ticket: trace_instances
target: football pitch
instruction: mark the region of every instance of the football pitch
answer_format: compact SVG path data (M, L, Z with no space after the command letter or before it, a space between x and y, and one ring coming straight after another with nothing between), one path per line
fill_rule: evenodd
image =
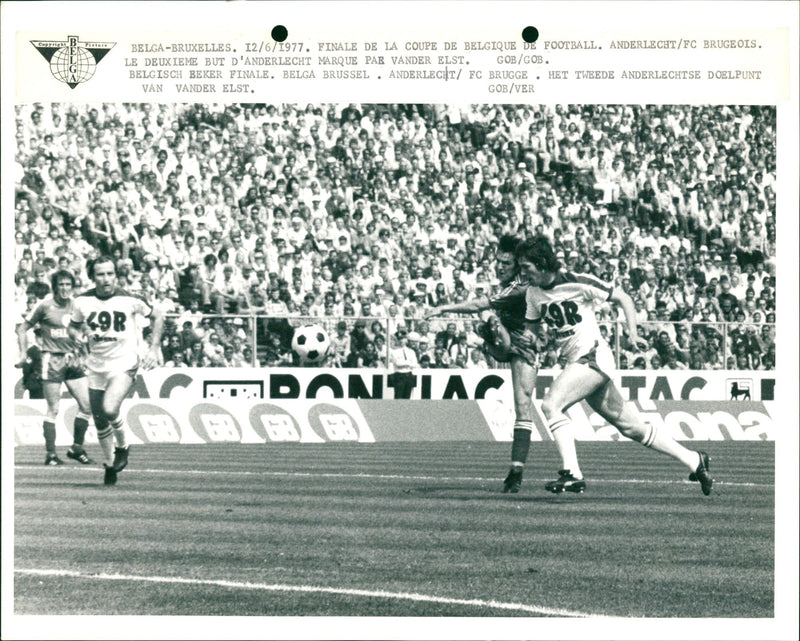
M100 466L44 467L42 448L18 447L15 451L14 613L35 614L490 617L773 617L774 602L774 442L725 442L689 444L710 452L715 492L707 498L673 460L630 443L578 443L588 487L585 495L555 495L544 492L544 483L554 478L558 464L553 443L533 443L520 494L501 494L510 448L510 443L453 443L150 445L135 446L116 486L104 487Z

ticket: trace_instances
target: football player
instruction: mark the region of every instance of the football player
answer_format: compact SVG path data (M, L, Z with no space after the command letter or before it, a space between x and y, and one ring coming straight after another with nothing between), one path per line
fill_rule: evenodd
M44 397L48 406L43 424L46 452L45 465L52 466L64 465L64 461L58 457L55 446L56 434L55 422L58 415L62 382L79 406L73 425L73 444L67 451L67 457L87 465L93 462L88 456L83 445L91 413L86 372L79 360L72 357L76 346L68 331L73 305L72 297L75 279L72 273L66 270L58 270L51 275L52 296L45 299L34 308L32 312L16 329L21 354L28 354L28 331L38 327L41 356L41 376Z
M622 307L627 323L629 339L633 345L645 344L638 336L633 302L626 292L593 276L562 270L549 241L542 236L522 242L517 248L516 255L521 277L528 284L526 322L530 331L544 321L556 332L556 342L563 368L544 396L542 410L563 462L557 479L545 485L550 492L584 492L586 485L578 463L570 421L563 411L585 398L590 407L627 437L655 450L671 456L685 465L690 471L689 480L699 481L704 495L710 494L713 482L709 472L709 457L704 451L697 452L685 448L664 431L645 423L632 404L626 403L610 377L616 366L611 349L601 336L595 315L595 308L606 301L613 301ZM526 336L522 340L532 341L532 337Z
M503 486L503 492L517 493L521 486L524 466L528 456L533 425L533 412L532 397L538 369L538 357L535 347L535 341L521 339L525 331L526 294L527 284L520 282L515 254L519 239L511 235L503 235L498 242L495 257L499 288L493 295L482 296L465 302L442 305L429 313L428 318L447 313L478 313L490 309L494 312L481 327L480 333L484 340L484 350L499 362L510 362L515 412L510 469Z
M111 485L116 483L118 473L127 466L130 447L127 442L126 426L120 414L121 403L133 385L139 367L150 368L158 364L161 337L163 329L163 316L142 299L132 295L117 286L116 266L112 258L102 256L90 262L87 270L95 285L92 289L75 297L70 332L76 338L88 336L88 355L86 359L90 403L104 460L104 484ZM143 359L139 355L142 328L140 320L144 318L151 318L151 334L149 347Z

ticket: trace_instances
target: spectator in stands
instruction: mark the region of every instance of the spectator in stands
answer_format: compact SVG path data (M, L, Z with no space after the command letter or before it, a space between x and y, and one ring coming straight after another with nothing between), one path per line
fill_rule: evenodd
M448 354L450 362L455 364L456 362L463 361L464 365L469 361L469 356L470 350L467 344L467 336L466 332L461 332L455 337L448 350Z
M420 346L421 335L417 331L412 331L407 334L407 340L406 344L407 348L413 351L418 361L423 352L421 351Z
M414 384L414 378L413 371L418 365L417 357L415 353L407 344L408 333L405 328L401 328L396 331L395 337L396 343L390 354L390 365L392 372L390 375L392 379L391 383L394 389L394 398L401 399L410 399Z
M145 296L158 295L165 279L176 279L178 315L197 298L201 312L218 312L220 297L211 284L227 264L244 284L238 308L275 318L321 307L326 317L383 315L376 284L393 300L392 318L415 319L443 300L463 301L483 283L480 265L482 256L501 233L538 230L551 236L568 263L630 288L641 297L641 312L665 305L657 320L774 322L775 190L776 110L772 107L593 105L480 105L465 108L454 127L446 109L430 104L411 109L403 105L320 105L312 127L306 110L290 105L105 105L101 108L75 103L65 110L57 105L18 105L15 165L16 253L20 287L44 280L64 257L81 279L88 254L102 251L131 261L125 283ZM329 288L355 296L328 304L322 297ZM203 284L206 253L215 256L214 278ZM264 312L253 294L254 276L266 301ZM648 275L646 291L640 291L639 273ZM265 292L278 289L280 306ZM223 311L234 309L223 298Z
M767 347L761 360L761 369L768 370L774 370L776 361L775 344L771 342Z
M185 348L180 334L174 333L169 334L165 332L165 339L162 338L162 344L166 340L166 345L162 347L162 357L164 366L171 367L176 367L183 363L183 355Z
M367 340L363 349L359 351L356 357L356 367L365 367L370 368L385 367L384 361L378 352L376 346L375 341L371 340Z
M487 369L488 365L485 357L483 353L480 349L472 349L469 353L469 357L466 368L471 369Z
M264 357L263 365L269 367L274 367L291 366L293 363L293 358L290 350L285 345L279 333L268 333L267 346Z
M449 355L447 351L441 342L437 341L438 344L434 346L433 357L431 364L431 368L446 369L450 367L451 363Z
M351 350L351 340L347 330L347 324L344 320L337 322L335 333L331 334L331 346L329 354L330 364L334 367L343 367Z
M351 358L351 364L348 366L356 366L355 361L357 359L357 355L365 349L367 343L370 340L366 333L366 324L365 320L357 319L350 333Z

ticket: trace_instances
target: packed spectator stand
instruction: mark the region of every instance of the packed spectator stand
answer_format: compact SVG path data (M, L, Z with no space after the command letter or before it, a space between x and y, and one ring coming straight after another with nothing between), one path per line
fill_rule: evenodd
M567 269L590 273L623 287L633 297L647 351L629 344L618 309L609 306L598 317L621 369L768 370L775 367L776 109L758 106L604 105L354 105L58 103L16 107L15 208L15 300L19 320L49 292L49 273L64 267L78 276L79 289L88 287L87 260L104 253L116 258L121 286L160 307L169 315L162 346L165 367L291 366L297 362L289 347L294 327L314 322L326 327L332 339L329 367L384 367L397 330L403 328L422 368L481 368L498 366L481 352L477 316L423 320L430 308L490 293L496 283L492 247L501 234L548 235ZM543 367L558 365L552 342L544 329L539 337Z

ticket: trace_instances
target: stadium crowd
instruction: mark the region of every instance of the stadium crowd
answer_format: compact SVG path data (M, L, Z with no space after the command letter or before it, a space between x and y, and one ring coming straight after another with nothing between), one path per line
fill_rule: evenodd
M776 116L775 107L648 105L392 105L122 104L33 104L16 106L15 293L19 319L49 292L49 273L64 267L78 276L79 288L88 286L86 260L103 253L115 257L121 286L159 305L169 316L162 347L165 366L275 366L296 363L290 348L293 327L313 321L325 325L332 338L329 364L339 367L384 367L398 331L405 334L422 367L494 367L481 350L476 317L423 320L427 309L489 293L494 283L493 246L501 234L548 235L567 269L588 272L622 286L633 298L649 348L644 352L628 344L616 308L600 311L599 320L622 369L773 369L775 364ZM551 342L544 332L540 337L544 367L557 364Z

